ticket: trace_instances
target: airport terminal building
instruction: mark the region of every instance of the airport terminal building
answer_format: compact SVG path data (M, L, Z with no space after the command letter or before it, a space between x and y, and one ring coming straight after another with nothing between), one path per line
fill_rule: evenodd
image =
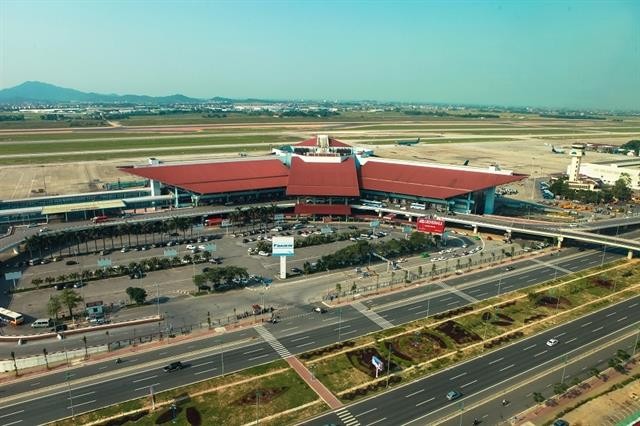
M381 206L406 210L434 209L441 212L449 211L482 214L494 213L495 187L521 180L526 176L496 167L482 168L377 158L371 150L355 147L325 135L319 135L294 145L283 146L273 150L271 156L174 164L164 164L152 158L147 165L121 167L122 171L150 180L151 196L172 194L175 207L221 204L226 205L287 200L293 202L293 213L305 215L352 215L352 208L370 210Z

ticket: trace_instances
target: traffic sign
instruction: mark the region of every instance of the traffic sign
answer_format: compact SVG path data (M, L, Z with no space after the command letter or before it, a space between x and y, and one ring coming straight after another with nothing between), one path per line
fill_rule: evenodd
M16 280L20 279L22 275L20 271L15 271L17 272L9 272L5 273L5 280L8 281L12 280Z
M99 258L97 262L98 266L102 268L110 267L112 264L112 263L111 259L107 258Z
M167 257L172 258L177 256L177 251L174 249L165 249L164 252L164 256Z
M413 228L410 226L404 226L403 229L403 233L408 234L412 233L413 232Z
M204 245L204 250L210 253L216 252L217 248L216 244L214 243L208 243Z
M380 222L378 220L374 220L370 222L370 227L375 228L379 227L380 226Z

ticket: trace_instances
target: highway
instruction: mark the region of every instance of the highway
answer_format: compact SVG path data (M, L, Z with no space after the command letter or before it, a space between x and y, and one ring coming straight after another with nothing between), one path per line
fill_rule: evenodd
M93 363L70 369L71 392L75 413L91 410L131 398L145 396L152 384L156 392L221 375L223 369L227 373L278 359L280 355L258 335L255 329L247 329L217 337L198 340L122 357L126 361L116 366L113 360ZM480 300L496 294L500 285L500 292L510 291L574 271L598 265L603 259L602 253L590 251L564 250L559 256L554 254L514 263L516 269L496 277L496 268L458 277L445 281L446 285L460 289L453 292L440 286L423 286L365 301L360 305L369 306L383 319L395 325L426 316L441 312L470 303L469 297ZM323 315L309 312L302 312L284 319L276 325L268 324L264 326L281 342L287 353L295 354L382 329L387 324L372 320L358 311L357 304L334 309ZM65 380L67 370L28 379L0 387L0 422L19 422L28 420L20 414L29 413L29 424L50 421L70 415L71 406ZM164 364L177 359L190 365L186 370L165 374L161 369ZM609 261L619 258L620 254L606 253L604 260Z
M433 424L444 415L445 409L454 412L470 397L477 393L489 390L499 394L502 388L536 372L543 371L555 363L562 363L566 357L596 346L625 327L630 328L640 321L639 296L546 331L432 375L347 407L348 412L362 425L374 425L385 426ZM337 413L330 413L305 424L322 425L328 423L340 424L344 421ZM446 394L452 390L460 391L464 396L455 401L447 401ZM560 341L556 346L550 347L545 344L550 338L556 338Z

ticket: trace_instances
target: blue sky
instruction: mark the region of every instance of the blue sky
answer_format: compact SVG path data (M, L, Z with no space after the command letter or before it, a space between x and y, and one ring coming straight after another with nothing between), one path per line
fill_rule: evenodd
M383 100L599 108L640 109L640 1L564 2L524 1L442 1L259 1L198 2L138 1L99 2L85 1L22 1L0 0L0 88L10 87L27 80L38 80L86 91L162 95L178 93L196 97L228 96L288 99Z

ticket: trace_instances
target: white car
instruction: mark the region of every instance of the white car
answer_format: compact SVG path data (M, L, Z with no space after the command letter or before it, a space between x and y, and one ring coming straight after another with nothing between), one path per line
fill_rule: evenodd
M552 338L553 339L549 339L546 343L546 345L550 347L554 346L559 343L558 339Z
M186 247L187 250L194 250L198 248L193 244L188 244Z
M257 253L261 256L270 256L272 255L268 252L263 251L260 251Z
M203 251L206 250L206 246L204 245L199 245L198 248L199 249Z

